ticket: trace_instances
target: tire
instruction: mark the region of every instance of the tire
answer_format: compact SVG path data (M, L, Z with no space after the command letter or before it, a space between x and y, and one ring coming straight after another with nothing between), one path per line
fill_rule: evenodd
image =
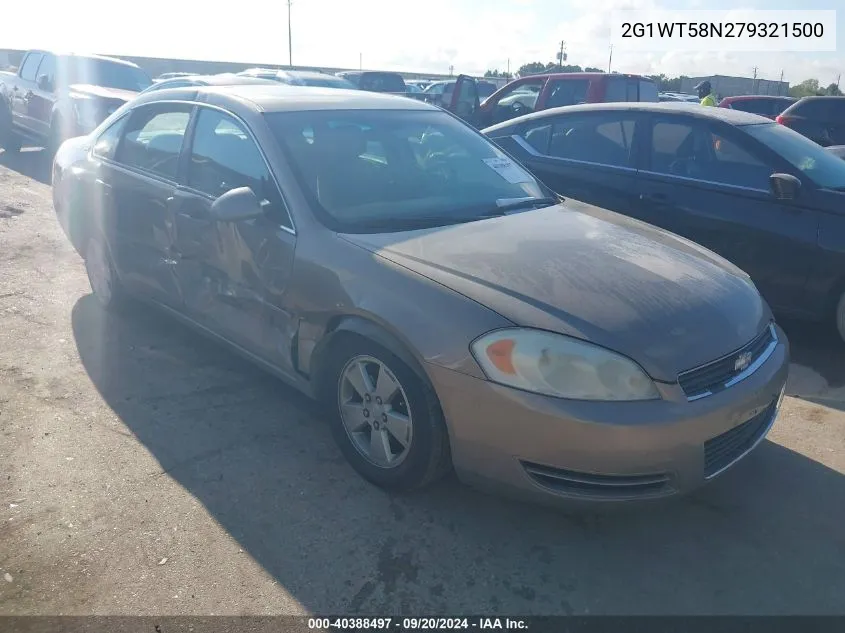
M89 238L84 253L85 268L93 294L103 308L112 311L118 310L126 304L127 296L117 275L107 246L102 236L98 235Z
M64 140L64 133L62 120L60 116L55 116L52 121L50 126L49 135L45 149L49 157L54 157L58 151L59 148Z
M20 151L22 144L21 139L13 132L11 114L6 106L0 106L0 148L4 149L6 153L16 153Z
M451 468L448 434L439 401L429 383L390 351L366 338L350 335L342 338L328 353L320 391L321 400L326 407L335 440L348 462L364 479L386 490L405 492L425 487L445 475ZM349 379L363 367L371 381L365 385L361 374ZM394 394L388 398L379 399L390 392ZM383 383L378 382L380 377L387 380Z

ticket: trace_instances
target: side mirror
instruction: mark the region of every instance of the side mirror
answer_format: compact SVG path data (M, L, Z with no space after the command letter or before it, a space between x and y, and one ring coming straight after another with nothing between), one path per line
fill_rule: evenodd
M36 83L38 88L45 91L51 91L53 87L50 79L48 75L44 74L38 76Z
M770 186L773 194L777 199L784 200L793 200L797 195L801 186L801 181L796 177L790 174L780 173L775 173L770 176Z
M217 198L210 207L210 214L214 220L222 222L238 222L253 219L261 216L263 211L259 200L250 187L240 187L229 191Z

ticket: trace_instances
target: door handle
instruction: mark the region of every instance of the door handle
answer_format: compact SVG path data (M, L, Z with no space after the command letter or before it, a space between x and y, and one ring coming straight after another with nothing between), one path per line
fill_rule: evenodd
M29 101L32 97L34 95L33 91L29 90L24 95L23 100L25 101Z

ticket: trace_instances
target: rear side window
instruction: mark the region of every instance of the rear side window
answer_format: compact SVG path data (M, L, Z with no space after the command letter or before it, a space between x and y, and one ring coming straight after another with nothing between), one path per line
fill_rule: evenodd
M192 106L188 104L154 104L136 109L130 117L118 149L116 158L117 162L153 173L172 180L176 180L180 153Z
M634 119L624 113L608 113L599 115L561 118L554 123L547 153L550 156L613 166L629 166L634 129ZM542 138L538 135L537 141L542 143Z
M550 108L577 104L585 102L590 83L588 79L571 79L567 80L556 80L552 81L549 87L549 95L547 99L546 107Z
M29 81L35 81L37 69L41 61L42 57L42 53L30 53L26 58L22 66L20 75L22 79Z
M652 81L640 80L639 83L639 101L644 102L658 102L659 100L657 84Z
M829 105L830 101L825 99L808 99L797 102L790 110L790 114L793 115L819 119L828 118L830 111Z

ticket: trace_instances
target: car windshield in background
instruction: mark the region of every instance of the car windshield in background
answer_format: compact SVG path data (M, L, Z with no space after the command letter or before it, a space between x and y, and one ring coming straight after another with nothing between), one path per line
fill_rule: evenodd
M406 92L406 87L401 75L393 73L386 73L368 72L360 76L359 87L364 90L380 92L402 93Z
M764 116L773 116L777 115L794 103L794 99L785 99L758 99L738 100L731 102L731 108L737 110L748 112Z
M421 111L352 111L269 112L265 117L322 219L335 230L355 232L402 230L468 221L502 214L505 208L547 206L549 202L542 203L550 193L530 175L483 137L446 113Z
M351 82L343 78L326 75L325 77L315 76L302 77L298 78L302 85L314 87L320 87L344 89L357 89L357 86Z
M819 187L845 191L845 162L816 143L782 125L773 123L760 125L749 125L743 127L750 135L769 147L785 159Z
M86 84L139 92L152 85L152 80L141 69L136 67L100 59L86 58L71 58L64 62L66 68L61 68L62 63L60 60L59 76L67 77L67 85Z

